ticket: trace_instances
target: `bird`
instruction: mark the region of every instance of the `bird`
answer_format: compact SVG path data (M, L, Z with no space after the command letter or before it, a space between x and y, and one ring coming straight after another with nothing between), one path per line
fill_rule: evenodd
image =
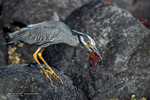
M42 54L46 47L57 44L62 43L68 44L68 45L72 46L76 46L79 44L81 44L84 48L90 52L94 52L95 56L100 57L98 58L102 59L101 55L97 48L96 49L96 44L94 40L88 35L69 28L64 22L60 21L58 16L56 12L54 12L53 18L54 19L50 21L46 21L35 24L31 24L27 26L9 34L10 38L10 40L8 43L8 44L16 42L21 42L29 44L38 46L38 48L33 55L33 57L34 59L41 69L40 71L43 73L47 80L48 79L49 79L51 83L51 86L54 87L53 83L50 76L51 74L55 79L59 79L62 84L63 84L62 77L57 75L51 68L47 63L42 56ZM42 59L40 60L45 64L47 68L44 68L41 64L38 59Z

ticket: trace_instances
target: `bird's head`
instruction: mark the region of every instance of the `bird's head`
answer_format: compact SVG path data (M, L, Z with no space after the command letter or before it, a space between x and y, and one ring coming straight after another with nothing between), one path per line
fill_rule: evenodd
M92 57L89 58L88 61L92 69L93 67L90 61L94 61L94 66L95 66L96 61L103 59L102 58L100 54L100 53L96 47L96 43L95 42L90 36L80 32L73 30L70 31L74 32L73 35L77 36L79 41L80 41L80 43L89 51L87 51Z
M94 40L88 35L84 34L79 34L81 35L78 35L79 40L82 45L90 52L94 54L94 55L99 57L101 60L102 58L100 54L100 53L96 47L96 44Z

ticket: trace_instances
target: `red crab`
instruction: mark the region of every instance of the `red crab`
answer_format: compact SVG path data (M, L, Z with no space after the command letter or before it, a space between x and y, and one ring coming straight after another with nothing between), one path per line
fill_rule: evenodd
M140 19L139 21L145 26L148 28L149 28L149 24L145 22L147 22L147 20L145 19Z
M88 61L92 69L93 67L91 61L94 61L94 67L96 63L96 61L102 60L101 59L96 53L92 51L93 52L85 51L88 52L92 57L89 58Z
M106 2L111 2L111 0L106 0Z

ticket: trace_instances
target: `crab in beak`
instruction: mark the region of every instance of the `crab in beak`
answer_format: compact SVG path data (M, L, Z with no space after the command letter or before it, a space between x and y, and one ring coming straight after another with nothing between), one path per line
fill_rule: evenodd
M99 52L95 45L88 45L88 44L87 42L88 47L87 45L88 51L85 51L91 55L91 56L88 60L89 63L90 65L92 69L94 65L95 67L96 62L102 60L102 57ZM92 65L91 61L94 61L94 64Z
M98 61L102 59L102 55L101 57L100 53L96 47L96 43L95 42L89 35L83 34L79 36L80 43L89 51L87 51L91 56L88 60L88 61L92 69L93 67L91 61L94 61L94 67L96 63L96 61Z

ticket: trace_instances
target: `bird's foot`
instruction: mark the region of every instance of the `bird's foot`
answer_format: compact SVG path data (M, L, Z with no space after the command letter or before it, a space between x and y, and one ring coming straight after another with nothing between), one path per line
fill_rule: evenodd
M52 88L53 87L54 87L53 83L50 77L46 71L40 70L40 72L44 74L46 81L48 77L49 81L50 80Z
M63 85L63 83L61 79L63 77L56 75L56 73L52 70L44 70L47 72L51 74L51 76L52 74L54 78L57 79L58 78Z
M53 76L56 80L58 78L63 85L63 83L61 79L63 77L56 75L56 74L53 70L49 71L50 70L45 70L45 71L44 73L41 69L40 72L44 74L46 81L47 79L48 78L51 82L52 87L54 87L51 79L49 75L48 74L49 72L52 76L53 74Z
M44 74L45 80L47 80L46 73L42 70L39 71Z

